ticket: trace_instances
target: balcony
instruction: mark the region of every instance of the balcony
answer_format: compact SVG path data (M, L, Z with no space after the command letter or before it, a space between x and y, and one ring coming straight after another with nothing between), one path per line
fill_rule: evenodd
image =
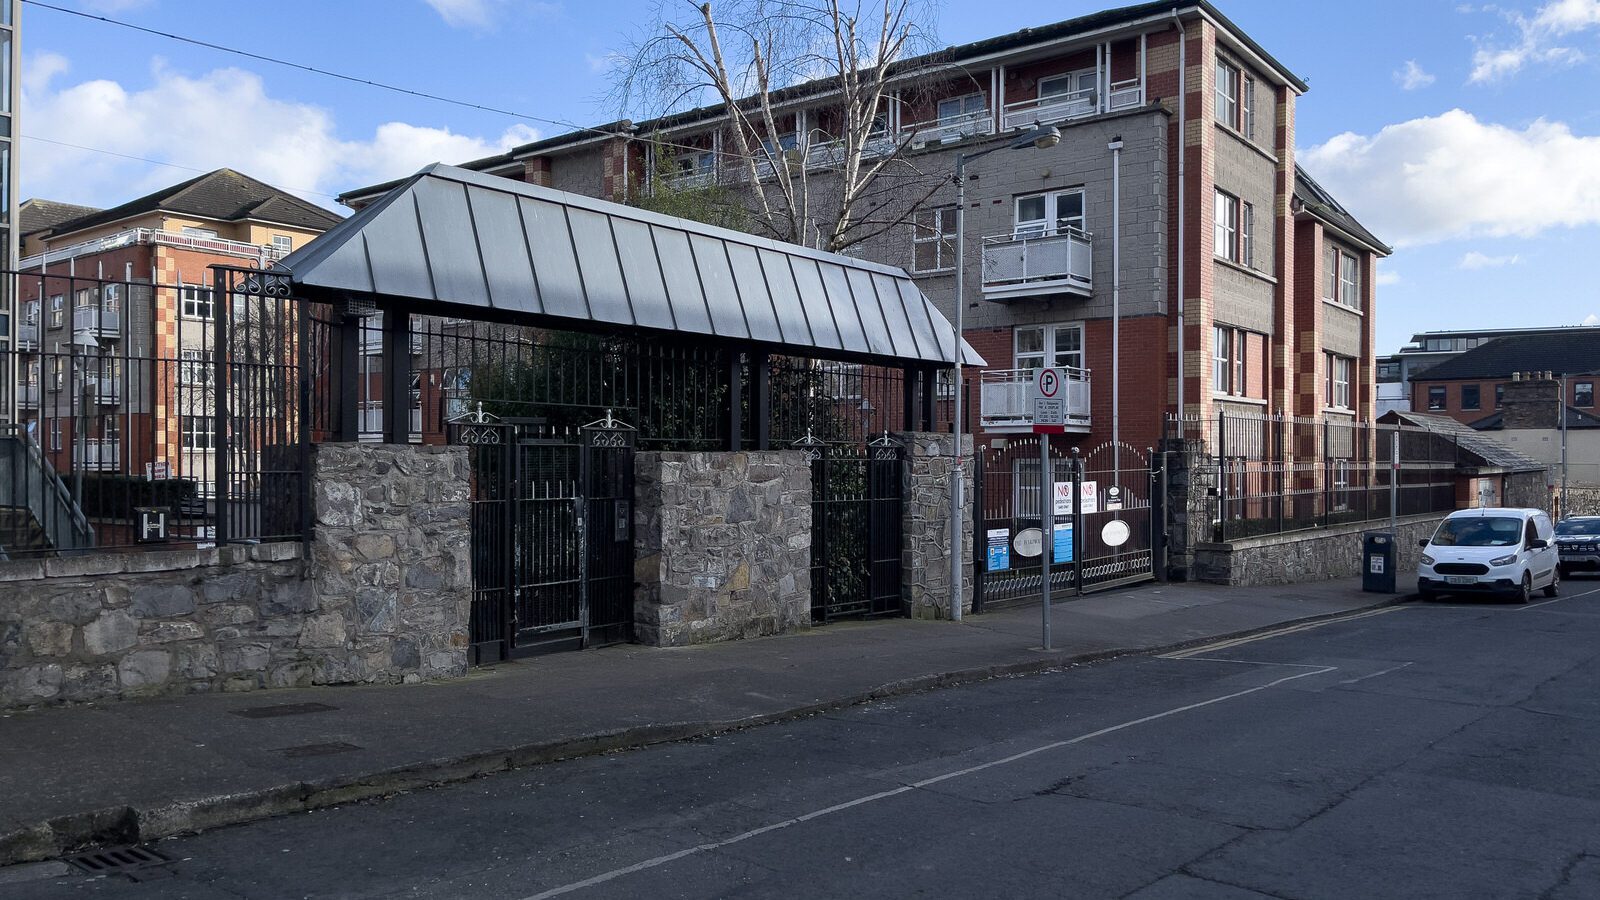
M805 161L808 172L821 169L836 168L843 164L844 156L844 141L840 139L814 139L805 148ZM864 143L862 157L866 159L875 159L890 155L898 146L894 137L882 132L870 135Z
M982 110L920 123L901 126L902 134L910 137L910 146L914 148L937 142L941 143L954 141L967 137L994 133L993 110L986 108Z
M986 300L1006 302L1015 298L1060 294L1090 297L1092 292L1092 235L1075 227L1052 232L1009 234L984 238L982 250L983 293Z
M1081 90L1022 100L1005 104L1004 111L1004 127L1008 130L1031 128L1037 123L1046 125L1093 115L1098 111L1098 92L1091 87Z
M114 338L120 336L122 319L120 307L112 306L89 306L73 309L73 331L88 331L96 336Z
M983 429L992 432L1031 432L1033 421L1030 401L1037 369L990 370L982 372L980 380L980 416ZM1090 428L1090 370L1068 367L1065 381L1066 431L1070 433L1087 433Z
M206 236L163 231L145 228L136 228L57 249L53 249L21 259L17 267L24 270L139 244L154 244L202 251L210 253L253 260L262 265L283 258L289 252L272 245L261 245Z
M39 338L39 327L36 321L20 323L18 327L17 347L21 350L37 350Z
M103 471L119 469L120 449L118 439L92 438L75 442L73 449L75 465L86 470L98 470Z
M19 385L18 402L20 407L26 409L37 409L39 405L39 383L24 383Z

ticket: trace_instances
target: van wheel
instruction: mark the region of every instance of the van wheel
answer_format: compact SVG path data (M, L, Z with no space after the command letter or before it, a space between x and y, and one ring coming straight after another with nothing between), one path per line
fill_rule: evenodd
M1543 589L1545 598L1554 598L1558 596L1561 576L1558 571L1552 574L1550 583Z
M1515 602L1522 604L1527 604L1531 602L1533 590L1531 572L1525 572L1520 585L1514 597Z

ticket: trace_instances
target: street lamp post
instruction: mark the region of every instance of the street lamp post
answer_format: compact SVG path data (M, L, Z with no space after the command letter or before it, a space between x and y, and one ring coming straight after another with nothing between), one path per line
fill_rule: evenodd
M89 350L98 349L99 343L87 329L74 330L70 346L69 369L68 378L71 389L70 401L74 407L72 452L75 457L72 462L73 480L73 501L81 512L83 500L82 492L83 474L87 453L87 422L90 385L86 376L79 373L87 371L87 354ZM80 347L85 354L82 367L78 365Z
M1007 143L996 145L974 153L958 153L955 160L954 177L957 189L956 216L956 262L953 330L954 336L952 356L953 388L952 453L953 465L949 476L951 577L950 617L954 622L962 619L963 568L962 564L961 513L964 504L962 471L963 457L962 388L965 255L965 167L967 162L1003 149L1046 149L1058 145L1062 136L1057 126L1036 126Z

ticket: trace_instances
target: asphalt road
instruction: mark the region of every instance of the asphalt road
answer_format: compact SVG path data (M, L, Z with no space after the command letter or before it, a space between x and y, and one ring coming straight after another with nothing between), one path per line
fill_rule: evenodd
M1166 658L1139 657L909 697L716 738L551 765L374 802L230 828L155 845L177 861L149 882L62 873L59 862L0 870L0 898L312 898L916 897L1351 898L1600 898L1600 581L1574 581L1559 600L1521 607L1482 603L1413 604Z

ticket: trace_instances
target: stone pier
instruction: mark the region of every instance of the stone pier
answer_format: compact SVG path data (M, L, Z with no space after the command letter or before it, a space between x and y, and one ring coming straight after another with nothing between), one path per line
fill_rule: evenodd
M893 436L905 446L904 488L902 514L903 594L909 615L915 618L949 619L951 559L949 515L953 436L945 433L903 432ZM972 436L963 434L962 478L964 485L964 506L959 550L963 567L962 606L964 613L972 611L972 581L973 519L971 505L973 493Z

